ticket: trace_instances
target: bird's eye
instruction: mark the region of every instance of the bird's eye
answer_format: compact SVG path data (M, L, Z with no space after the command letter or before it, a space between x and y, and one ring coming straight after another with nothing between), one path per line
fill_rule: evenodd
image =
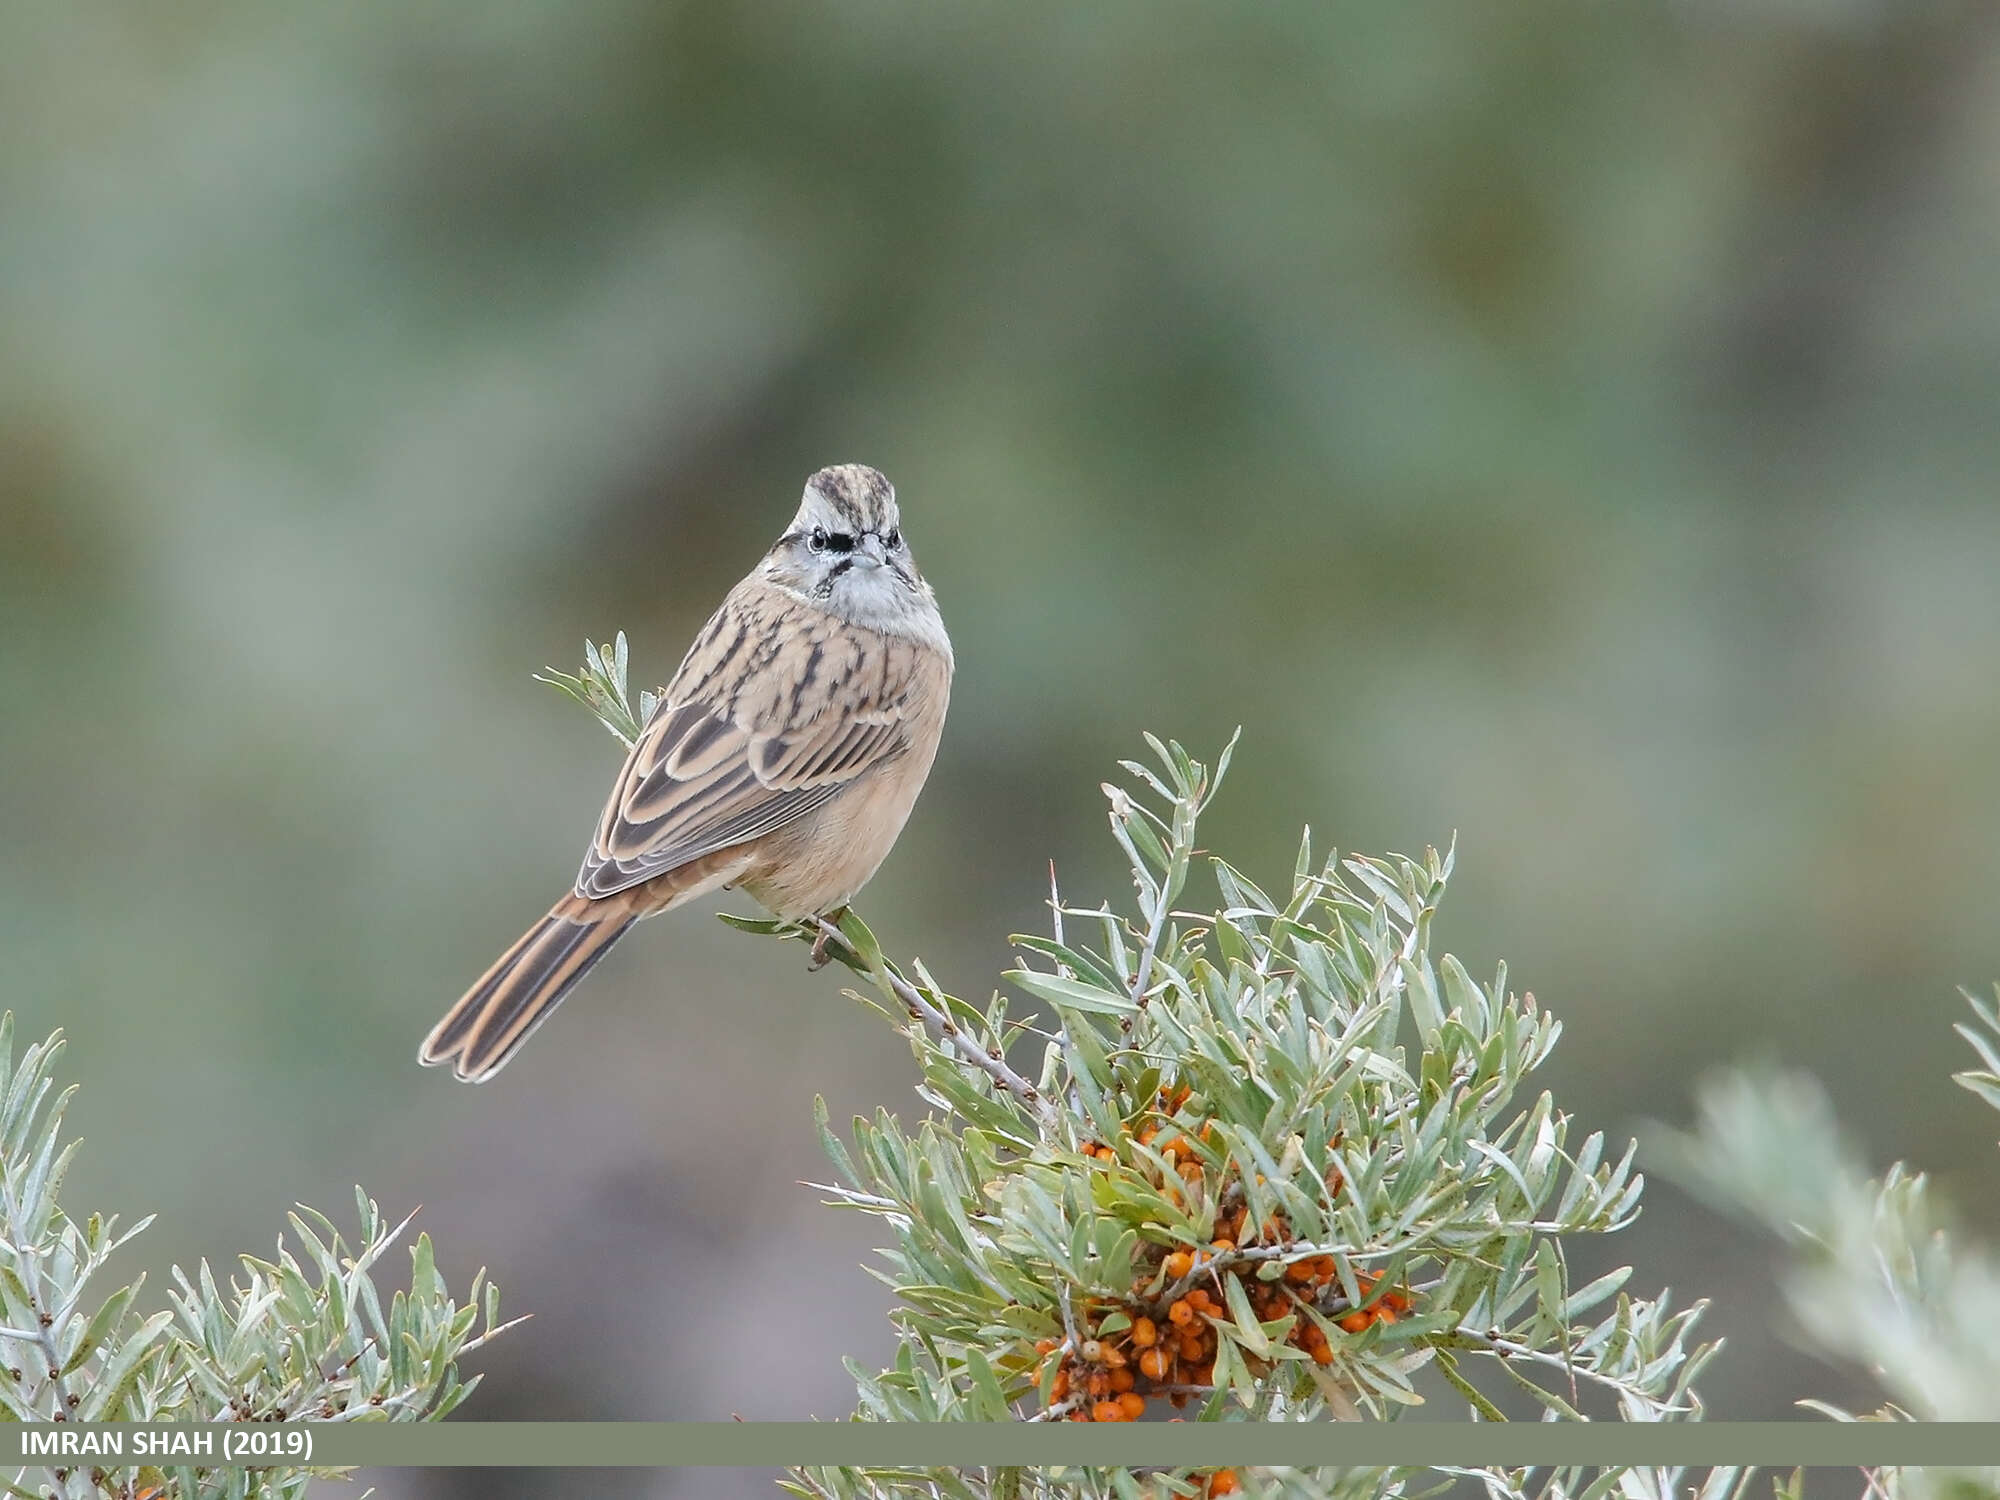
M808 545L811 551L815 553L823 552L826 548L828 543L828 537L826 532L823 528L815 527L808 536Z
M899 528L891 528L885 539L889 551L899 551L904 543Z

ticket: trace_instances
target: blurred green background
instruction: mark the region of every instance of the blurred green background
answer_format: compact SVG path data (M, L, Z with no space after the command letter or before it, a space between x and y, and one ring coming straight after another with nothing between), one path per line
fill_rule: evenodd
M603 731L528 674L624 627L640 678L657 682L828 461L887 470L960 649L956 703L931 790L863 908L886 940L976 995L1007 962L1006 933L1041 926L1048 858L1077 898L1123 894L1096 786L1149 728L1212 750L1239 721L1247 737L1209 842L1281 879L1302 822L1341 847L1409 849L1459 835L1460 875L1441 933L1480 972L1500 958L1568 1024L1550 1084L1593 1127L1683 1118L1703 1067L1763 1055L1817 1070L1877 1160L1907 1153L1990 1204L1992 1118L1949 1087L1957 986L2000 975L1993 910L2000 879L2000 9L1862 0L1428 6L387 3L9 6L0 33L0 954L25 1029L69 1028L87 1146L70 1203L163 1214L132 1266L263 1247L294 1197L338 1210L355 1180L433 1230L456 1277L486 1263L530 1323L493 1352L478 1417L836 1416L852 1405L840 1354L878 1364L891 1346L861 1224L817 1205L810 1106L914 1108L902 1047L800 954L687 912L641 929L498 1083L476 1091L415 1068L414 1045L442 1007L567 884L617 755ZM1704 1385L1720 1413L1772 1418L1804 1394L1867 1401L1867 1387L1789 1352L1761 1247L1657 1183L1643 1227L1603 1250L1716 1307L1732 1346ZM554 1494L551 1477L398 1475L389 1496ZM606 1475L598 1494L765 1494L761 1477Z

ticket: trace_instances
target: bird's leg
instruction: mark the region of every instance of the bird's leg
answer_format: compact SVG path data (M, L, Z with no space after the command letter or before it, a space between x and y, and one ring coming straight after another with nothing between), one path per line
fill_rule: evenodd
M825 967L831 960L827 950L831 935L822 926L818 931L813 945L809 965L809 972L816 972ZM820 921L837 926L847 912L847 906L842 907L821 917Z

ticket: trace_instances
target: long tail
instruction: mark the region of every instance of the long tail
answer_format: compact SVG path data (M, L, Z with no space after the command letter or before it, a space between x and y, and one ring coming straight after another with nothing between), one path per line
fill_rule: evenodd
M641 914L629 902L588 900L571 895L556 904L546 916L510 947L443 1017L424 1040L418 1060L427 1067L451 1062L458 1079L482 1083L500 1070Z

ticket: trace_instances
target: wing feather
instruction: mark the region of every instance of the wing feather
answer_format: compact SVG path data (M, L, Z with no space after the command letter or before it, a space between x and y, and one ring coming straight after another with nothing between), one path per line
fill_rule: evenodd
M630 888L708 854L767 835L819 809L869 770L907 751L922 685L921 647L837 620L754 579L736 589L697 640L620 772L576 881L577 895L598 899Z

